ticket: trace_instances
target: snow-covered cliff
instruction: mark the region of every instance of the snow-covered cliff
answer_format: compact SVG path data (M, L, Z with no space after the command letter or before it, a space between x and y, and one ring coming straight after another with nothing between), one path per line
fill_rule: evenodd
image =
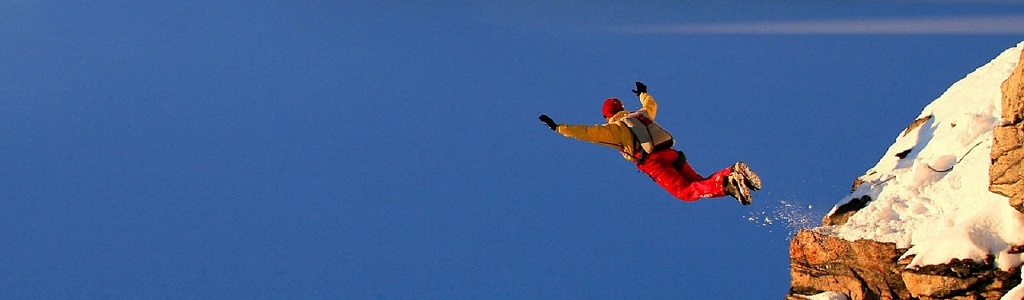
M824 219L822 227L800 232L794 237L790 249L793 281L789 298L798 299L804 295L821 297L866 299L1021 299L1024 295L1019 266L1024 262L1024 216L1009 201L1020 197L1020 158L1023 133L1019 111L1022 103L1020 77L1024 76L1021 44L1008 50L956 83L924 109L920 115L896 136L895 140L876 165L855 181L852 193L840 201Z

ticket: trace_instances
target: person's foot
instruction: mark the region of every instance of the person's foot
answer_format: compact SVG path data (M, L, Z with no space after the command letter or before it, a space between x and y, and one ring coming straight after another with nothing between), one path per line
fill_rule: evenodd
M750 189L755 191L760 190L762 186L760 177L755 172L750 169L748 165L743 162L736 162L733 167L733 171L734 173L738 172L743 177L745 185Z
M724 179L724 186L726 194L738 199L742 205L750 205L752 202L752 197L749 189L741 173L735 171Z

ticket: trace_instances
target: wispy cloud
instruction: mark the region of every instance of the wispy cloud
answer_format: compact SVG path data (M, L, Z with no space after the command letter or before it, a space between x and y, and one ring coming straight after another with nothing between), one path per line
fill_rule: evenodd
M869 35L873 34L898 35L904 34L909 35L983 35L1024 34L1024 15L1011 15L1009 16L975 16L877 19L843 20L787 21L720 23L639 25L620 26L611 29L618 32L660 34L755 34L778 35L818 34L827 35Z

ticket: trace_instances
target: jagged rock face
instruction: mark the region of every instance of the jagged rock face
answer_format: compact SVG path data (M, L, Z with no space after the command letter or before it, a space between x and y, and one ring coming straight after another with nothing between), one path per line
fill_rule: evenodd
M991 155L992 163L990 170L990 191L1009 197L1010 205L1024 213L1024 162L1024 110L1024 54L1022 54L1021 62L1011 75L1002 85L1002 117L1004 125L995 127L993 133L994 137Z
M837 237L803 229L792 239L790 247L791 275L792 277L790 295L812 295L827 291L844 293L852 299L910 299L910 294L900 277L901 271L896 262L905 250L896 249L895 244L863 240L852 242L841 239Z
M827 291L843 293L853 300L868 299L999 299L1011 288L1020 283L1020 270L1016 268L1007 273L995 268L991 257L983 262L954 260L947 264L911 269L906 268L911 258L899 259L907 249L899 249L893 244L867 240L849 241L830 235L802 229L793 239L790 246L791 268L791 289L787 299L802 299L800 295L812 295Z
M948 263L940 265L932 265L915 269L904 270L902 276L905 284L911 294L919 299L927 300L936 299L1000 299L1007 291L1020 283L1020 268L1013 268L1008 272L997 269L994 265L994 256L988 256L985 261L959 260L955 259ZM905 267L904 263L899 264ZM909 261L909 258L903 261Z

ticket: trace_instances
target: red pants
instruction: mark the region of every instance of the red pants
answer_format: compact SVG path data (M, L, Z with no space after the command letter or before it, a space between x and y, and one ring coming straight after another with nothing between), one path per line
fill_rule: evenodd
M672 149L666 149L649 154L643 164L637 165L638 169L649 176L664 189L677 198L684 201L695 201L701 198L708 198L725 196L724 185L724 179L732 173L732 168L726 168L715 173L708 177L704 177L695 172L688 163L684 163L681 169L677 169L672 165L680 153Z

